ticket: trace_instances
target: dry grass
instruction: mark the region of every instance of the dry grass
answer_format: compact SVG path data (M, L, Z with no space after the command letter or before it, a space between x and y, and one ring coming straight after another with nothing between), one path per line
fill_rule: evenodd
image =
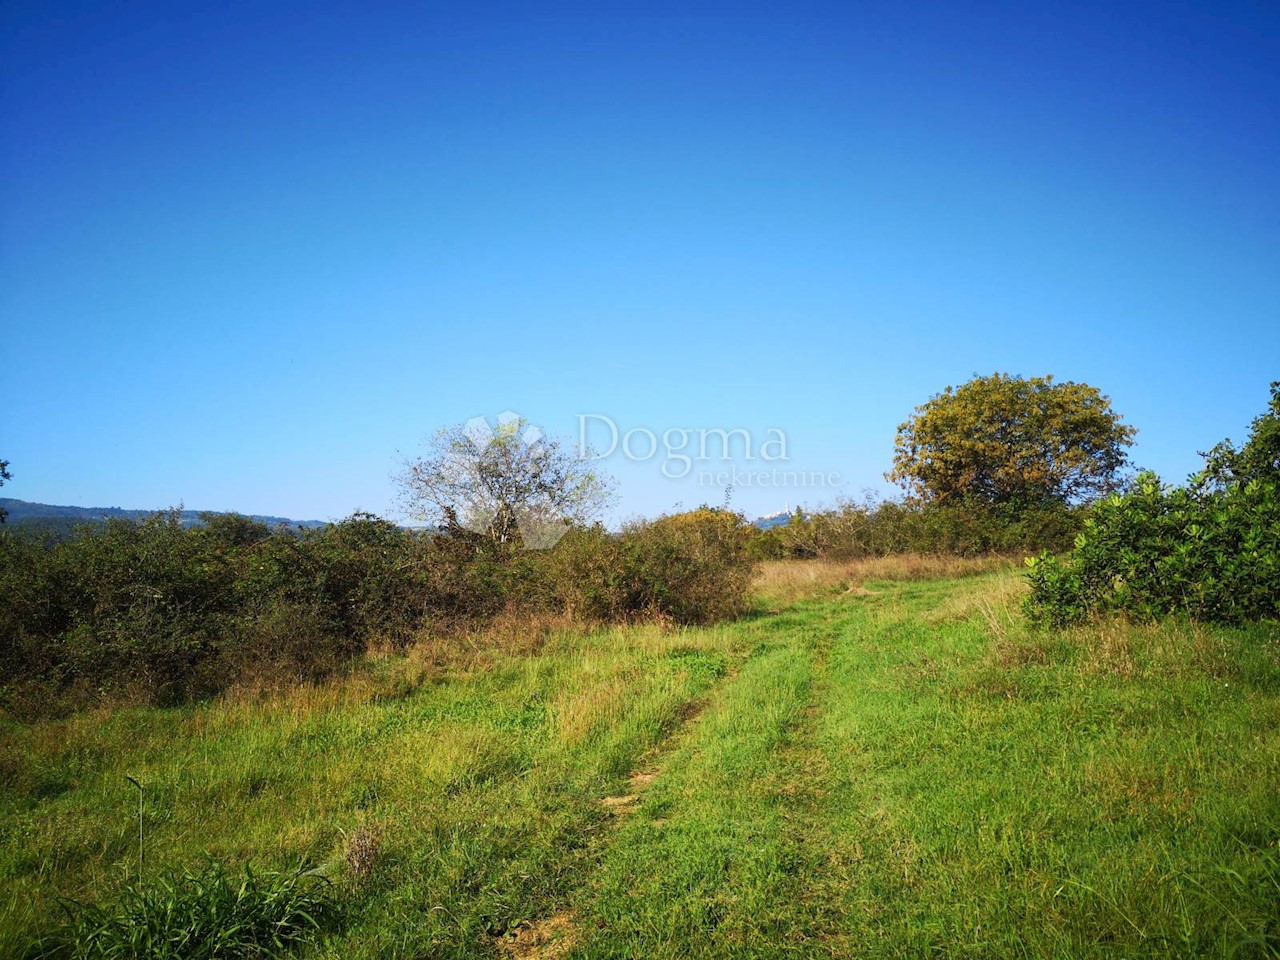
M892 556L842 560L794 560L766 561L761 566L754 585L756 594L769 602L783 605L805 598L841 590L855 592L865 590L864 583L872 581L900 581L934 579L956 579L1011 567L1015 561L1007 557L993 556L969 558L940 555L902 554Z
M642 794L649 788L662 772L660 768L654 767L636 769L628 778L628 793L606 797L601 800L601 805L612 814L619 816L624 816L634 813Z
M367 881L372 874L377 864L381 847L382 831L380 825L372 824L360 827L345 836L344 857L349 876L357 883Z
M522 923L508 935L497 940L498 947L505 955L530 960L551 960L568 956L576 944L577 936L572 913L561 913L544 920Z
M535 655L553 636L590 630L595 625L576 620L567 614L508 609L487 621L479 623L442 621L426 625L419 631L412 649L417 658L438 668L465 668L490 666L496 658Z
M960 584L941 601L923 613L921 619L932 625L959 622L979 614L995 638L1004 639L1022 623L1020 606L1028 588L1026 579L1017 568L1009 567L1002 571L1000 576Z
M634 683L634 677L628 674L586 677L582 686L563 691L550 705L550 713L554 718L560 740L567 745L579 743L602 724L615 721L625 713L627 693ZM589 670L591 664L583 664Z

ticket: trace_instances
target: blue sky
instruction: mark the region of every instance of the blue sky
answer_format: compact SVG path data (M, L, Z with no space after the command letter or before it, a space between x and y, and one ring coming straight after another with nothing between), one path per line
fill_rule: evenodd
M786 432L789 470L839 475L834 487L738 487L732 503L753 515L884 487L896 424L941 387L996 370L1085 381L1102 389L1139 433L1134 461L1180 480L1223 435L1240 439L1280 373L1280 9L1269 3L421 4L63 2L0 3L0 326L6 355L0 449L15 476L3 495L67 504L230 509L326 520L360 509L393 513L397 462L435 428L512 409L572 441L582 414L604 414L625 430L747 429L758 447L771 428ZM618 517L723 500L719 486L662 478L660 457L633 463L616 454L604 463L619 481Z

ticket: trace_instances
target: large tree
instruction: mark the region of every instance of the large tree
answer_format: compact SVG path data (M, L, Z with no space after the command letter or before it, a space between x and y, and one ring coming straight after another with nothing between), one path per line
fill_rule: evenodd
M563 443L515 414L502 414L494 427L481 417L435 433L422 457L407 461L400 477L402 500L410 515L450 529L466 529L501 545L518 545L539 550L553 546L572 523L590 522L611 499L611 482Z
M898 427L893 468L886 476L919 498L935 503L968 503L1015 508L1084 501L1114 489L1119 483L1136 430L1111 409L1109 398L1085 383L1055 382L1052 376L1026 378L997 373L947 388L916 409L913 416Z

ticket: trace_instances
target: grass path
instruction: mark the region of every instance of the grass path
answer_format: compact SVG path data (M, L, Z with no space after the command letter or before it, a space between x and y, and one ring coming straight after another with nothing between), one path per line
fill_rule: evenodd
M0 956L52 911L55 894L102 897L135 870L136 827L126 772L148 783L148 863L189 863L204 853L271 866L301 859L332 864L348 908L344 924L305 952L324 958L441 957L1088 957L1277 956L1280 940L1280 637L1274 627L1245 631L1103 625L1061 636L1026 634L1015 615L1018 578L1003 572L965 579L826 585L820 594L721 629L677 631L642 628L560 638L538 653L417 685L401 683L391 662L342 685L265 703L220 702L181 710L137 710L4 731L0 758ZM373 874L356 883L342 870L344 848L355 834L378 838Z
M578 955L585 957L725 956L727 952L784 955L806 939L806 918L781 902L799 893L816 855L794 823L804 801L799 773L808 754L811 697L819 667L820 631L807 627L782 643L763 643L732 680L723 686L643 797L641 807L619 831L574 906L584 931Z
M573 908L582 928L573 957L872 956L897 957L1272 956L1279 945L1280 729L1275 671L1261 673L1249 647L1275 635L1213 635L1190 628L1128 629L1125 653L1035 641L993 637L988 582L880 585L875 595L800 605L769 622L765 649L722 689L607 851Z

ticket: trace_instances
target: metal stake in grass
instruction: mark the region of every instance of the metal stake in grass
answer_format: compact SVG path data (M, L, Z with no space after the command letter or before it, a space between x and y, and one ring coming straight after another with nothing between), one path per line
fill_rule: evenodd
M139 858L138 877L141 882L143 872L144 860L144 807L145 791L143 785L132 776L126 775L126 779L139 789L138 821L139 841Z

